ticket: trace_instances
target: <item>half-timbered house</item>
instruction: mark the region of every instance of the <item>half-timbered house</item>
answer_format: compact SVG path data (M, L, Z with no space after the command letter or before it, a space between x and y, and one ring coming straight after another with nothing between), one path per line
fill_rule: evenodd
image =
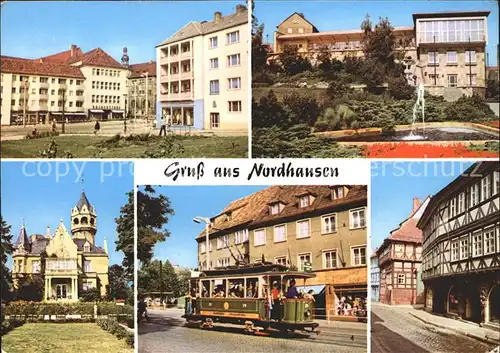
M422 268L422 277L425 288L425 304L426 310L472 321L500 325L500 281L499 182L499 164L495 162L477 162L433 197L417 225L423 231Z

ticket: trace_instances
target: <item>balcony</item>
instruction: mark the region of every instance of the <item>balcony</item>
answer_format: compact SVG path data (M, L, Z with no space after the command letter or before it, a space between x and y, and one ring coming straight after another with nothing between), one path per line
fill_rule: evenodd
M192 92L181 92L183 93L179 93L165 94L161 94L160 96L160 100L167 101L175 101L188 100L192 100Z
M40 82L39 85L40 88L49 88L49 83L47 82L43 82L45 83Z
M82 101L83 103L84 99L84 96L76 96L75 99L77 101Z
M163 83L167 83L169 82L169 78L167 74L162 74L160 77L160 82Z
M192 53L191 50L187 50L189 51L182 52L180 56L180 57L184 59L185 58L190 58L192 57Z
M180 79L180 73L178 72L174 74L170 74L170 79L171 81L175 81Z
M188 71L186 72L181 72L180 77L178 77L182 80L189 80L193 78L193 73L192 71Z
M160 56L160 65L163 65L168 64L169 60L168 56L164 55L166 56Z
M41 92L39 95L39 99L42 100L43 100L47 101L49 98L49 97L48 93L42 94Z

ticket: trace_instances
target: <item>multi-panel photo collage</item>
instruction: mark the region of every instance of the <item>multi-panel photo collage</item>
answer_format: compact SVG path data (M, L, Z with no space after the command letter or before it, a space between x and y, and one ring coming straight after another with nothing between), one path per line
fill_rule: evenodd
M250 0L188 1L37 1L1 0L1 113L0 117L1 193L1 353L258 353L262 352L379 353L500 353L500 171L499 6L495 0L458 1L333 1Z

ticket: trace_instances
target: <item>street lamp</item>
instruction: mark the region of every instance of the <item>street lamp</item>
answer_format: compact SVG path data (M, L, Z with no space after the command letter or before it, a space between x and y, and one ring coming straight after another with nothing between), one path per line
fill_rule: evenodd
M211 222L209 218L197 216L198 217L193 218L193 221L198 224L205 223L205 230L206 248L206 252L207 270L211 269L210 268L209 249L209 227L210 229Z

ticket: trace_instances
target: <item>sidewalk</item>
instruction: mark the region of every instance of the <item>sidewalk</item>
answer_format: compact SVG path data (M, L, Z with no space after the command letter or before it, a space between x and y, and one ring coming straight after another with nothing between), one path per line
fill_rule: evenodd
M500 332L490 329L482 327L476 324L448 318L426 312L422 310L411 310L409 314L427 324L435 326L444 329L450 330L469 337L485 342L493 344L500 344Z

